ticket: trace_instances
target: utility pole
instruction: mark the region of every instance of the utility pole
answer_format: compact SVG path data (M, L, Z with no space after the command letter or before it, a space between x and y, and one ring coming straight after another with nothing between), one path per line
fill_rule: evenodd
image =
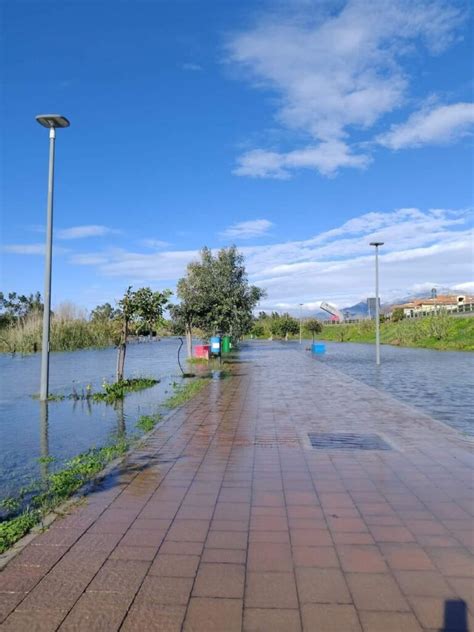
M302 342L302 311L303 303L300 303L300 310L299 335L299 343L301 346Z
M40 401L47 401L49 393L49 358L50 336L51 302L52 256L53 224L54 173L56 128L64 128L70 125L69 120L60 115L48 114L35 116L38 123L49 129L49 163L48 184L47 207L46 242L45 261L44 294L43 328L42 337L41 371L40 388Z
M376 341L376 365L380 365L380 310L379 287L379 277L378 254L378 250L380 246L384 245L384 242L370 242L370 245L375 247L375 287L376 303L375 307Z

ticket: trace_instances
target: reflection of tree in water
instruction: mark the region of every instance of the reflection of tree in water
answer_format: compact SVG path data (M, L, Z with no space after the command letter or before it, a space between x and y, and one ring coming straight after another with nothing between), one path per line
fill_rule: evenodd
M119 399L115 404L115 409L117 417L117 437L122 438L126 436L126 428L124 410L124 401Z
M40 458L41 456L40 465L40 474L43 481L47 478L49 471L49 464L48 460L49 454L49 418L48 401L40 401Z

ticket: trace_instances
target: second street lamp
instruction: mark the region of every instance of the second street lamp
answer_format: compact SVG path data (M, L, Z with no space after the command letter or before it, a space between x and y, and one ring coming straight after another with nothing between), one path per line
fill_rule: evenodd
M54 175L55 143L55 132L56 128L67 128L70 124L68 119L63 116L56 114L44 114L36 116L38 123L50 130L49 137L50 141L49 146L49 162L48 185L47 208L46 243L45 262L44 295L43 329L42 336L41 374L40 389L40 401L47 401L49 388L49 357L50 335L51 291L52 265L52 241L53 219Z
M376 365L380 365L380 321L379 288L379 280L378 257L378 250L380 246L384 245L384 242L370 242L370 245L375 247L375 295L376 293L375 302L376 300L375 309L376 333Z
M299 304L300 308L299 329L299 344L303 343L302 342L302 311L303 303L301 303Z

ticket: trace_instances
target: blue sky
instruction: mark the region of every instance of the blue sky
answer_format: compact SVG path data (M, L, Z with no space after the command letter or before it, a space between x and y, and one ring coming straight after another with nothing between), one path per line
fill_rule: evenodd
M57 131L53 304L68 300L87 308L119 298L128 285L172 288L203 244L215 248L235 243L244 252L251 281L267 289L263 308L292 309L303 301L309 310L323 299L345 306L373 294L373 255L367 243L376 238L386 242L381 259L382 295L385 300L437 285L472 291L472 131L474 122L472 64L472 15L469 2L426 0L332 0L280 2L45 2L4 2L4 80L2 212L2 290L43 291L43 261L48 135L34 120L36 113L59 112L70 118L71 128Z

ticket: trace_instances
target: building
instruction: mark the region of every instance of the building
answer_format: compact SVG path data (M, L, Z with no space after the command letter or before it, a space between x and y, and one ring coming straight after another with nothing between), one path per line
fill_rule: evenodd
M436 297L416 299L410 302L400 305L393 306L392 311L397 308L403 309L404 317L414 317L422 315L428 315L431 313L441 311L451 312L466 311L474 311L474 297L463 295L450 296L452 295L440 295Z

